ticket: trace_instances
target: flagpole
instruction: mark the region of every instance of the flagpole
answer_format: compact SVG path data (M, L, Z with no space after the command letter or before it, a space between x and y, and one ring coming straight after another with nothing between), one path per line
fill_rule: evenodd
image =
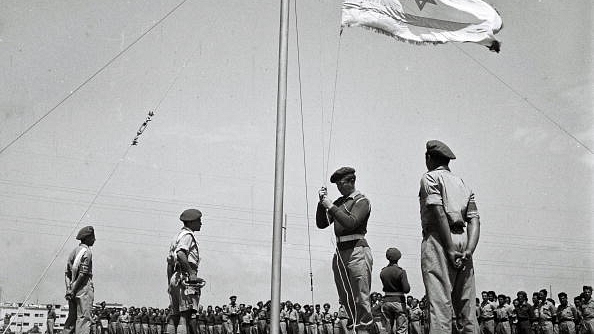
M279 334L280 330L280 304L281 282L282 242L283 207L284 185L285 134L286 126L287 67L288 57L288 48L289 0L281 0L279 43L278 76L277 109L276 142L275 173L274 202L273 227L272 262L271 289L271 334Z

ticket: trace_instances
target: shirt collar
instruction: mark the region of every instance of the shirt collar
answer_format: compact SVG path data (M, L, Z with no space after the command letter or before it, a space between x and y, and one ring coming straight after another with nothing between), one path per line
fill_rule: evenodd
M434 169L434 171L439 170L445 170L450 171L449 167L447 166L438 166L438 167Z
M350 198L354 199L354 197L355 197L360 194L361 194L359 190L357 190L353 191L350 195L346 196L345 195L345 200L346 198Z
M185 226L181 229L184 230L194 233L193 232L195 231L193 231L189 228Z

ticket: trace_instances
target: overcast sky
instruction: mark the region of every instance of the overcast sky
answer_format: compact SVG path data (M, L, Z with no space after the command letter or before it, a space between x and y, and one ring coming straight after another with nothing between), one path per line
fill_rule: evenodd
M458 157L450 167L474 189L481 217L481 238L475 256L477 290L494 290L504 294L548 288L575 295L584 283L594 284L593 171L594 129L592 67L592 1L490 0L504 18L500 55L478 45L413 46L358 28L345 29L339 46L340 1L306 0L297 3L305 146L302 142L295 22L291 3L285 204L288 228L283 250L282 299L310 302L308 239L310 243L315 302L338 302L330 265L333 251L332 230L317 230L314 219L317 189L328 182L330 172L345 164L357 169L357 186L373 203L367 238L374 254L373 289L380 291L379 271L386 263L384 249L395 246L402 250L401 266L407 270L414 297L424 295L419 258L421 238L418 198L419 179L424 171L424 145L429 138L445 141ZM97 241L93 248L95 299L134 305L167 307L165 259L169 244L181 226L178 217L185 208L196 207L204 213L202 231L198 233L202 261L199 275L208 281L202 297L203 304L223 304L231 294L239 294L239 303L270 299L270 287L279 5L276 1L189 0L0 155L0 284L3 301L23 301L110 175L115 171L79 226L95 225ZM4 0L0 4L0 148L7 145L178 4L177 0L73 2ZM63 303L63 272L67 255L78 243L71 237L32 296L31 301ZM124 154L149 110L159 107L139 143ZM336 95L332 116L335 71L338 65ZM331 198L339 195L334 185L329 185Z

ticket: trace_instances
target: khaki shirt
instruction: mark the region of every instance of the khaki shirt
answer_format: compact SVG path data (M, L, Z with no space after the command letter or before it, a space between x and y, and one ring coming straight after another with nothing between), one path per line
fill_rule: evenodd
M450 227L465 227L467 222L474 218L478 218L479 215L473 192L464 182L461 178L455 175L445 166L441 166L433 170L427 172L421 177L419 196L422 226L424 230L436 223L428 206L435 205L442 205L449 221Z

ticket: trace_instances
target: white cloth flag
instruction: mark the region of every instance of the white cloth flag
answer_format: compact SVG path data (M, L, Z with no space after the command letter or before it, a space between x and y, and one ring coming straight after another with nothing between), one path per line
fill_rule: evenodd
M496 40L494 36L502 27L502 19L493 7L481 0L344 0L342 11L342 27L359 26L405 41L417 44L439 44L449 42L472 42L487 46L490 50L499 52L500 42Z

